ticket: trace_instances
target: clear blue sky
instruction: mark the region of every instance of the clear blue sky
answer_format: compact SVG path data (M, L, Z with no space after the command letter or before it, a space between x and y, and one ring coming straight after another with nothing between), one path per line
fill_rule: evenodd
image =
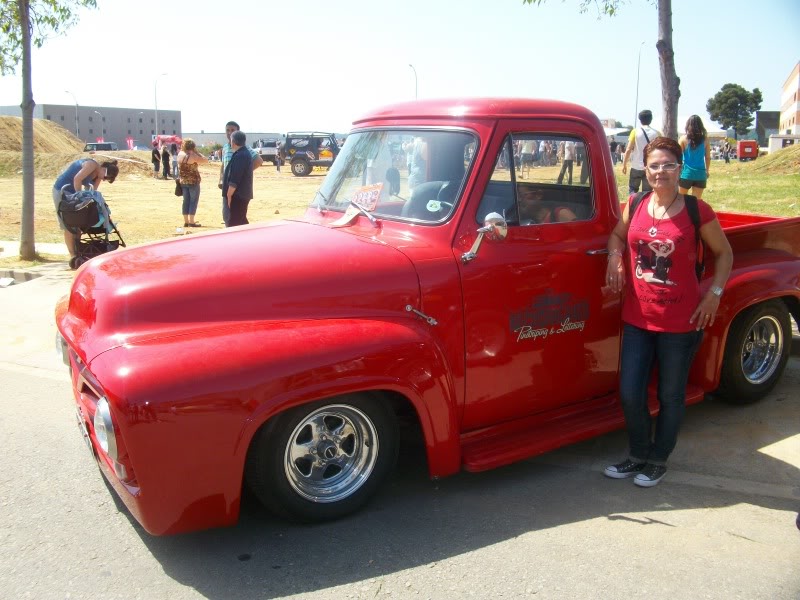
M611 117L630 125L635 115L638 52L641 48L638 108L652 108L657 122L661 120L660 78L656 43L658 32L656 6L645 0L633 0L614 18L578 13L579 0L549 0L542 6L523 5L521 0L308 0L246 0L173 2L169 0L98 0L97 10L81 11L79 24L33 53L33 90L36 103L73 104L69 89L81 105L153 108L157 84L158 108L182 111L184 131L222 131L226 120L237 120L245 131L282 131L311 128L347 132L352 121L369 108L414 98L416 68L419 98L451 96L516 96L554 98L584 104L603 118ZM706 101L728 82L763 91L763 110L780 110L780 89L800 56L800 3L796 0L673 0L673 37L677 72L681 80L680 120L697 113L707 122ZM21 97L21 78L7 75L0 80L0 105L19 105Z

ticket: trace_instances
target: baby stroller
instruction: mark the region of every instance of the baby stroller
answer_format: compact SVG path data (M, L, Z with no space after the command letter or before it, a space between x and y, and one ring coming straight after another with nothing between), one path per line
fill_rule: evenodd
M102 195L94 189L82 190L72 194L66 192L65 187L61 191L61 199L58 212L60 217L68 231L76 235L76 255L70 260L69 265L72 270L76 269L92 258L126 245L120 233L111 219L110 210Z

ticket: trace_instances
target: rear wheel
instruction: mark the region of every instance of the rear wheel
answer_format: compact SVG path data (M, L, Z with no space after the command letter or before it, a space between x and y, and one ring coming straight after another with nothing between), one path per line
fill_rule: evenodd
M720 386L717 392L727 401L734 404L748 404L758 401L771 390L780 378L787 363L791 344L791 326L789 312L784 303L778 300L772 300L749 308L737 316L729 332L723 363Z
M297 159L292 161L291 165L291 169L292 173L296 176L306 176L311 173L312 168L308 161L304 159Z
M267 508L281 515L308 522L336 519L355 511L373 495L395 464L398 444L397 427L393 413L382 403L368 396L352 395L299 407L277 416L257 433L249 450L246 469L246 477L254 493Z

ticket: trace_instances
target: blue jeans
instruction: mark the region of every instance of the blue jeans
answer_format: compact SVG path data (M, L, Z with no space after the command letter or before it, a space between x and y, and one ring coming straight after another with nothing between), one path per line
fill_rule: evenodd
M182 214L195 216L199 202L200 184L196 184L188 185L182 184L183 198Z
M647 462L658 465L664 465L675 446L681 423L685 413L685 392L692 361L703 336L703 331L693 331L682 333L651 332L625 323L623 333L620 384L620 397L629 438L629 458L636 463ZM648 408L648 386L653 366L658 363L658 390L657 394L660 410L656 421L655 436L652 435L651 417Z
M227 199L224 195L222 198L222 213L223 221L227 228L230 219L230 209Z

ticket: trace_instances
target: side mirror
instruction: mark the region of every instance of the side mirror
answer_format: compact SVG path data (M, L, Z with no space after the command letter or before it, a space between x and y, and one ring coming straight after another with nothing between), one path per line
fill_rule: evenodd
M496 212L492 212L487 214L484 220L484 226L478 230L478 233L484 233L491 241L499 241L504 239L507 237L508 229L507 223L503 216Z
M484 222L484 226L477 230L478 235L470 250L462 255L461 259L464 264L468 263L477 257L477 253L485 235L490 241L501 241L507 237L508 229L507 223L503 216L495 212L493 212L486 215Z

